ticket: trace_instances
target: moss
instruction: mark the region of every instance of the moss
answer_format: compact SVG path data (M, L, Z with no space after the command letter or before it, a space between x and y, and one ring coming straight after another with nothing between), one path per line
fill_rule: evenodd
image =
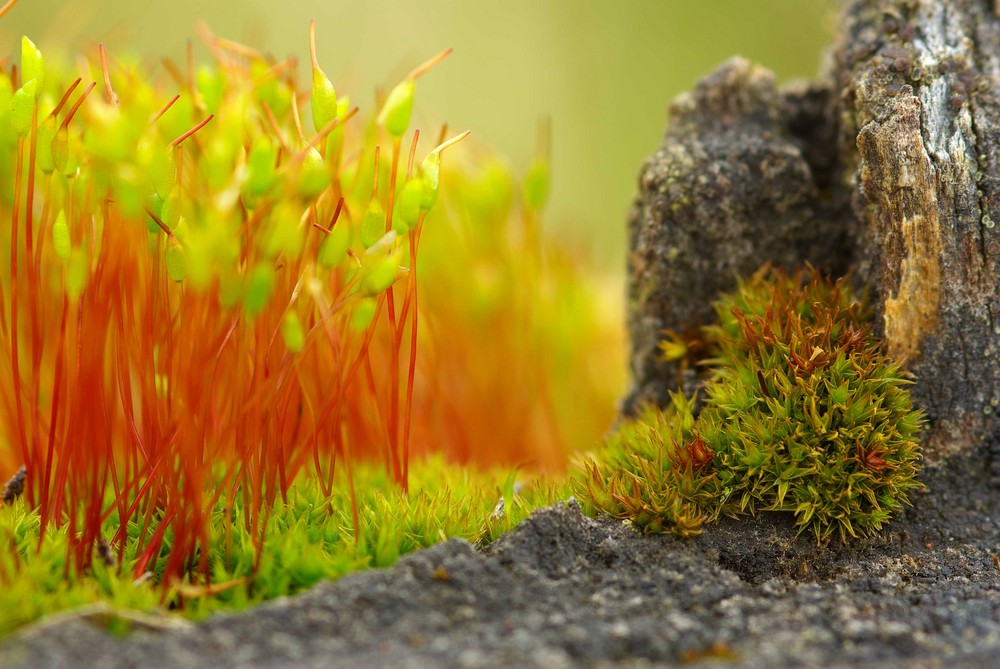
M699 532L702 521L765 510L791 512L799 531L811 530L820 542L836 532L842 538L875 534L908 500L908 493L918 486L920 413L913 408L901 369L884 356L865 328L862 309L845 285L824 280L812 267L791 275L766 267L715 304L716 322L701 331L711 357L704 362L710 369L697 418L691 402L676 394L669 409L646 408L638 418L624 422L577 479L577 488L591 509L629 520L647 531L672 531L685 536ZM691 337L670 336L662 349L676 360L688 356Z
M315 478L303 477L264 515L253 518L244 498L218 500L208 521L209 549L202 562L196 560L183 581L160 583L174 543L173 531L167 531L161 549L137 575L136 568L144 558L137 550L143 519L133 519L126 529L129 538L120 552L102 541L96 552L107 559L95 559L83 575L67 571L68 525L48 530L40 541L40 516L20 499L0 507L0 563L0 636L54 612L102 602L103 617L126 629L137 613L199 619L217 611L245 609L262 601L299 592L318 582L368 568L390 566L407 553L456 537L486 545L515 526L534 509L567 497L561 483L534 479L512 470L479 471L448 464L438 457L413 463L410 493L401 492L379 467L369 465L355 468L358 516L355 533L351 501L345 484L326 497ZM117 531L119 518L112 512L103 524L105 538Z
M0 70L0 171L12 187L0 197L0 244L13 251L0 268L0 305L12 305L0 320L0 415L0 634L50 612L87 603L144 610L174 607L191 617L291 593L354 569L390 565L401 555L452 536L490 542L538 505L565 497L561 484L515 489L512 463L528 463L538 472L562 472L574 443L590 443L612 418L620 371L608 350L621 348L620 334L595 297L604 277L586 272L574 245L546 234L539 226L549 178L548 150L542 150L522 178L497 155L481 147L471 156L450 148L470 133L408 131L416 79L447 55L447 49L413 70L380 105L355 107L318 66L311 26L312 89L302 88L292 60L277 61L245 46L205 35L213 59L188 78L167 58L168 81L101 47L75 61L101 78L88 84L64 67L44 68L39 51L26 39L20 66ZM581 358L592 363L571 377L560 372ZM313 127L298 108L309 97ZM428 135L441 137L427 153Z
M673 532L682 536L692 536L700 533L702 524L709 516L708 511L721 492L718 477L711 466L712 453L700 439L690 437L693 419L690 407L681 395L673 395L674 406L667 411L646 405L636 419L624 421L608 440L600 457L584 463L585 474L576 479L577 491L583 500L585 510L604 513L628 521L647 532Z

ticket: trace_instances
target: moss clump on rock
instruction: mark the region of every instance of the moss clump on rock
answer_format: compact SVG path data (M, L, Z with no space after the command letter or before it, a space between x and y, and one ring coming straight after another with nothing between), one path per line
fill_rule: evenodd
M711 466L713 451L699 439L691 437L692 428L695 421L691 407L682 395L674 394L672 408L665 410L645 404L637 418L624 421L608 439L600 455L584 464L585 473L575 479L577 492L584 502L584 509L590 512L602 512L633 523L647 532L673 532L681 536L699 535L703 522L718 515L711 512L722 492L718 477Z
M917 483L920 456L919 433L924 416L913 408L902 371L881 353L865 327L861 307L844 284L829 282L810 267L791 275L766 267L714 304L718 322L702 330L711 355L701 410L695 417L693 403L677 395L669 409L646 408L638 418L624 422L578 481L578 490L592 510L629 520L646 531L672 531L684 536L699 532L702 521L765 510L793 512L798 531L811 530L821 542L835 531L842 537L874 534L905 502ZM663 348L677 358L686 354L680 338Z

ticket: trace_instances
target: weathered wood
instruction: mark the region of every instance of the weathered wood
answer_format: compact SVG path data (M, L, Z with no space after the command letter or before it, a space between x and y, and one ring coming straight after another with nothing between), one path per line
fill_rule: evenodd
M927 410L933 425L927 453L933 458L967 449L998 434L1000 389L1000 232L994 222L1000 218L1000 22L989 4L975 0L866 2L846 3L833 65L839 94L840 143L845 149L855 141L857 152L844 151L844 174L859 185L853 207L860 223L858 275L873 287L875 324L889 354L904 361L917 379L914 390L918 404Z
M915 378L914 398L928 413L931 425L925 453L930 461L1000 440L1000 230L994 222L1000 220L1000 23L993 4L977 0L851 0L844 3L838 36L826 72L812 88L757 94L755 106L740 103L743 88L766 77L747 65L726 64L675 104L671 127L661 149L645 164L631 220L630 318L636 386L629 401L662 400L666 389L677 386L676 370L654 360L661 328L681 329L704 320L712 296L731 287L731 272L746 273L767 259L784 266L807 260L839 274L851 266L853 280L871 291L875 330L890 355L904 362ZM777 176L768 170L776 155L784 158ZM774 147L784 146L799 157L793 158ZM735 173L737 188L726 185Z

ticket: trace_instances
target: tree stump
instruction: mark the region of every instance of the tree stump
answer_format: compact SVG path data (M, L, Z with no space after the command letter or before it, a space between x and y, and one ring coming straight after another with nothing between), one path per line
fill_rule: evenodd
M660 361L657 349L664 328L679 331L703 324L711 315L711 300L767 261L789 269L806 261L835 276L845 275L869 292L874 330L888 353L914 374L913 398L929 417L926 459L935 463L952 454L985 451L1000 438L1000 268L1000 80L1000 19L995 8L977 0L851 0L843 4L837 38L824 71L816 81L776 90L772 74L739 58L727 62L674 102L664 145L644 164L630 217L629 318L634 386L624 405L627 412L643 402L664 403L668 391L685 385L677 365Z

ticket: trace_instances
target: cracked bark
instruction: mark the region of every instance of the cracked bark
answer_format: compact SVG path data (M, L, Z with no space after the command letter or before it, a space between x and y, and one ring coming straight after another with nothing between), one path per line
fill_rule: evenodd
M816 81L778 90L770 73L741 59L730 60L675 101L663 146L645 163L630 218L629 317L635 385L625 404L627 410L644 401L664 402L667 391L684 384L675 367L657 360L656 345L663 329L684 330L708 320L713 297L766 261L790 268L806 260L869 289L873 308L873 328L890 355L902 361L915 378L914 397L931 419L926 449L929 462L1000 438L1000 234L995 222L1000 219L1000 20L993 4L979 0L851 0L843 3L839 31L824 72Z

